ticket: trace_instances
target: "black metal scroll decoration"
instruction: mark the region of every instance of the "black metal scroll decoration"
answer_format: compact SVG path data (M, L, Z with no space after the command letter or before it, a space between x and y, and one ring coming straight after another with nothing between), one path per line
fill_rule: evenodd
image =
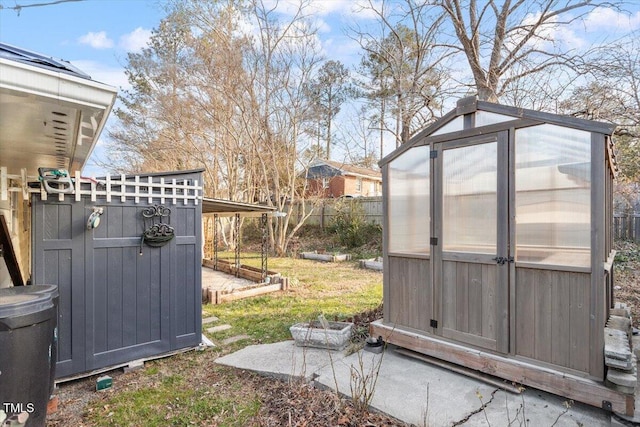
M170 221L171 209L161 205L155 205L145 208L142 212L145 228L142 237L141 245L143 242L151 247L160 247L165 245L175 237L175 229L167 223L164 222L164 218L168 218L169 223ZM142 246L139 253L142 254Z

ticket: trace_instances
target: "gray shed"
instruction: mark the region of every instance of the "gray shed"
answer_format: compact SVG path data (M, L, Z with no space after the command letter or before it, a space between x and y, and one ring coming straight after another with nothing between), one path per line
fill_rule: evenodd
M201 170L92 180L77 177L74 194L55 194L37 193L32 196L32 280L34 284L58 284L60 296L59 308L57 378L68 377L144 358L154 357L181 349L198 346L201 341L201 275L202 207Z
M505 106L466 98L459 101L456 108L382 160L384 225L384 319L374 324L371 332L391 343L444 360L621 413L633 414L633 396L605 386L604 329L613 302L612 187L616 167L611 138L614 125Z
M30 284L58 284L60 295L57 378L74 376L143 358L154 357L197 345L201 342L201 234L202 185L201 171L192 171L134 176L109 176L99 180L83 177L80 173L98 140L116 99L117 89L96 81L66 61L0 43L0 221L0 288Z

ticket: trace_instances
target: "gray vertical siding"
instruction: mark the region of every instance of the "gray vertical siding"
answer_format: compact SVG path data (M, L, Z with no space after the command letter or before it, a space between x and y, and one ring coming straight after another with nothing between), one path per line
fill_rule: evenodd
M567 272L516 267L516 307L517 313L515 346L517 355L553 364L589 374L590 350L591 342L588 329L590 300L589 288L591 277L590 273Z
M103 198L91 203L88 197L76 202L69 196L62 203L54 196L43 202L37 196L32 199L33 213L33 282L37 284L51 283L59 286L60 297L57 377L64 377L200 344L201 337L201 272L200 268L201 228L201 205L190 202L186 205L181 201L173 206L168 199L164 206L171 208L170 224L175 228L176 237L163 247L156 248L143 245L140 253L141 236L145 225L141 214L146 204L135 204L133 200L122 202L114 197L109 204ZM94 206L105 207L99 227L93 230L87 230L85 224ZM186 179L199 179L197 175L185 175Z
M389 307L389 317L384 318L394 324L399 325L422 331L430 330L430 321L433 317L433 289L431 281L430 259L406 258L398 256L388 256L388 264L389 275L393 281L393 286L388 288L388 297L385 301L385 305Z

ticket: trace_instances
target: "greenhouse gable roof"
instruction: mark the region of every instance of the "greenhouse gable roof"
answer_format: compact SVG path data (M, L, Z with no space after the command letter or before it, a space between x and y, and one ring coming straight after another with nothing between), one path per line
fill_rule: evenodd
M544 124L550 124L604 134L610 136L615 128L614 124L583 119L565 115L561 115L514 107L479 100L475 97L467 97L459 100L455 109L449 112L413 137L407 142L379 161L380 168L410 148L418 146L455 138L462 138L496 132L513 127L523 127Z

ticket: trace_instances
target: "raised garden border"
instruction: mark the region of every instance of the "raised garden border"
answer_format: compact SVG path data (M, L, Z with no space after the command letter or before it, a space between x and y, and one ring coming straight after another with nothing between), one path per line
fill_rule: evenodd
M320 261L327 262L338 262L347 261L351 260L351 254L331 254L312 252L303 252L299 254L300 258Z
M377 257L379 258L364 259L359 261L359 267L361 268L373 270L378 271L383 271L383 262L381 257Z
M261 282L262 274L260 269L242 264L238 272L238 277L257 282L255 285L250 285L241 289L229 290L216 290L203 288L203 303L207 302L215 305L223 303L252 297L283 290L287 290L289 286L288 278L282 277L278 272L267 270L267 281ZM218 266L217 270L228 274L235 275L236 268L234 264L223 260L218 260ZM215 264L213 260L203 259L202 266L216 270Z

